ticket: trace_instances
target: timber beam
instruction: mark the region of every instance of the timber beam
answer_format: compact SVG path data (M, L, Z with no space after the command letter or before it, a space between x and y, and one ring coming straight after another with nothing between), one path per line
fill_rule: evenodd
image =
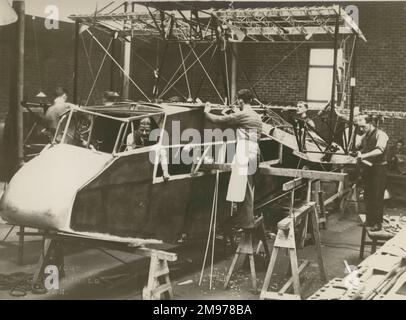
M299 208L294 208L293 210L293 214L294 218L293 221L296 221L295 227L298 224L302 217L303 217L311 211L309 210L314 210L315 202L310 202L306 204ZM279 230L287 230L291 227L292 219L292 218L293 217L289 216L279 221L277 225Z
M283 168L271 167L266 162L259 165L259 174L264 175L281 176L285 177L298 178L302 178L314 180L328 181L332 181L345 182L348 175L345 173L328 172L312 170L293 169L289 168ZM202 164L201 169L208 170L212 170L231 171L232 165L230 164Z

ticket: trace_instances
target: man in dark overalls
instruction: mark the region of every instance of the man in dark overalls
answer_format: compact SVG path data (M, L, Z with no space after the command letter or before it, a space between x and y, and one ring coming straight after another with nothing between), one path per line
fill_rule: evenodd
M367 116L365 117L360 117L357 123L357 125L361 132L365 133L361 143L361 150L357 156L359 161L363 162L364 195L364 199L366 210L366 223L371 231L378 231L382 228L384 200L384 196L386 181L387 162L386 159L388 141L388 137L386 133L376 127L372 120L372 117Z

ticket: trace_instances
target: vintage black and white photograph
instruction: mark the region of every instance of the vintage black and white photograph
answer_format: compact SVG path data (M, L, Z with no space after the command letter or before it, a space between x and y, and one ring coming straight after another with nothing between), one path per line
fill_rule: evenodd
M168 307L158 301L150 315L254 315L249 301L290 300L406 300L406 1L125 1L91 0L0 0L0 300L157 300L200 301L197 307ZM212 304L208 300L227 301L232 304Z

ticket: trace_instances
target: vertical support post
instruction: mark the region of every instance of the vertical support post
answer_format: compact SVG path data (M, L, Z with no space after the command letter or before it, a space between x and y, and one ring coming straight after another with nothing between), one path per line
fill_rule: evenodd
M16 102L15 109L16 113L17 141L17 162L19 166L23 163L24 159L23 148L23 112L21 104L24 98L24 64L25 46L24 48L25 40L25 1L14 1L16 12L18 16L18 26L17 30L18 34L17 47L17 79Z
M155 101L156 99L157 101L159 94L159 87L161 76L161 72L163 69L164 63L166 59L166 54L168 49L169 43L168 41L164 40L165 46L161 55L160 57L159 53L159 49L157 52L157 64L155 72L155 82L153 92ZM158 38L158 45L160 40ZM187 75L185 72L185 77L187 77ZM182 60L184 64L183 57L182 59Z
M321 250L321 243L319 229L318 214L315 205L312 211L311 216L313 231L313 235L315 240L316 252L320 275L322 282L325 283L327 282L327 273L326 273Z
M115 68L115 64L113 60L111 58L110 65L110 91L115 91L114 80ZM116 42L115 35L113 35L110 51L111 56L115 59L116 51L115 53Z
M24 234L25 230L24 226L20 226L19 229L19 236L18 253L18 263L19 265L23 265L24 249Z
M279 150L278 154L279 164L282 164L283 158L283 144L281 143L279 143Z
M24 98L24 50L25 28L25 1L13 1L13 7L18 17L17 22L13 25L11 38L14 39L10 54L11 59L10 63L11 67L10 78L10 97L9 114L11 122L12 138L12 143L13 147L10 158L11 162L10 170L13 174L22 164L24 160L23 147L23 112L21 104Z
M238 43L234 42L232 43L231 44L232 48L231 63L231 97L230 102L232 105L235 101L235 100L237 93L237 89L238 69Z
M129 75L131 74L130 70L131 64L131 45L132 41L131 36L127 36L126 38L125 36L124 47L124 58L123 65L124 73ZM129 99L129 78L123 74L122 98L124 100Z
M73 82L73 103L76 104L78 103L78 80L79 60L79 47L80 27L80 23L79 21L75 21L75 25L74 46L74 61Z
M227 51L228 43L225 39L224 51L220 50L219 53L219 60L222 66L222 75L223 81L224 93L226 98L224 99L225 103L226 104L230 104L230 88L229 77L228 66Z
M352 57L351 73L350 86L351 86L350 109L349 128L348 141L347 145L351 147L350 148L354 150L355 145L356 144L351 141L353 133L354 110L355 104L356 82L355 74L356 69L356 46L357 36L354 32L354 45ZM353 139L354 142L356 140L354 139ZM350 152L353 150L349 150ZM355 134L354 137L355 138Z
M340 19L340 12L338 9L335 26L334 41L334 58L333 65L332 82L332 86L330 104L331 102L330 119L330 125L333 129L334 127L334 123L333 125L334 120L335 106L336 84L336 71L337 67L338 45L339 25ZM334 140L335 131L331 131L331 135L329 143L331 144Z

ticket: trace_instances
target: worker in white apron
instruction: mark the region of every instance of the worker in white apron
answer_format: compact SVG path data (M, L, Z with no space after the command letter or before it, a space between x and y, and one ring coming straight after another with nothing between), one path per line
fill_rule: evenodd
M227 195L227 201L231 201L237 203L238 228L246 229L250 229L254 227L254 197L255 177L259 164L259 158L260 152L258 144L261 135L262 127L262 123L260 115L254 111L250 105L253 99L252 93L247 89L238 90L237 98L238 106L234 113L222 116L211 114L209 105L205 110L206 118L211 122L228 127L236 128L237 140L236 153L233 160L232 169Z

